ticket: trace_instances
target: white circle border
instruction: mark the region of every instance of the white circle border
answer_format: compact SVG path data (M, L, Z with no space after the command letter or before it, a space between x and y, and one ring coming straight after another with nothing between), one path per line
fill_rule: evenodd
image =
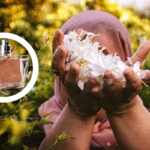
M11 96L4 97L0 97L0 103L4 103L13 102L20 99L30 92L30 91L33 87L38 77L39 67L38 59L36 54L34 50L30 44L23 38L15 34L11 33L4 32L0 32L0 39L7 39L15 41L22 45L28 52L30 55L32 63L33 68L32 75L30 80L24 88L18 93Z

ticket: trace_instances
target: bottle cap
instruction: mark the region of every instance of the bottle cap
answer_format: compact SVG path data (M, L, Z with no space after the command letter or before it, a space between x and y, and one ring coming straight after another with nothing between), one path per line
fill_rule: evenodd
M10 48L8 40L4 39L3 38L0 50L0 55L3 56L11 56L11 48Z

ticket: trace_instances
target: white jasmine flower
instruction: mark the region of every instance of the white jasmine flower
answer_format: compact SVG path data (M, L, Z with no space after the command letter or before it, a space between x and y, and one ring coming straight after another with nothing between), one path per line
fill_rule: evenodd
M74 61L80 65L80 69L78 86L83 90L84 88L84 83L87 82L88 78L90 77L94 77L101 80L98 81L102 83L102 79L106 70L111 70L114 75L118 78L124 81L125 79L123 74L126 69L127 69L128 65L123 62L119 56L112 54L107 54L109 55L104 54L103 50L104 48L97 42L93 42L92 39L95 35L95 34L88 32L83 31L79 33L77 33L76 31L72 31L70 32L64 36L64 44L65 48L69 51L70 59L70 61ZM140 63L138 62L132 65L133 69L137 74L139 76L141 76Z

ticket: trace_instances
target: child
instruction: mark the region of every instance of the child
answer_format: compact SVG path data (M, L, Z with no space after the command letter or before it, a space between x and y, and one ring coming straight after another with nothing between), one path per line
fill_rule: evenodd
M131 51L128 33L125 27L113 16L109 14L104 12L92 11L87 11L85 12L78 14L80 15L75 16L70 19L62 26L61 31L62 32L56 32L53 43L53 47L54 51L59 45L62 45L63 41L63 34L67 33L67 32L72 30L83 29L90 32L96 33L100 33L101 36L100 36L98 40L102 45L106 47L110 54L111 53L116 53L120 56L122 60L127 61L127 57L131 57ZM54 87L54 96L48 100L48 101L41 105L39 109L39 113L41 117L48 117L50 124L44 126L45 133L47 136L50 132L51 128L56 121L59 115L67 102L68 95L59 77L57 75L56 77ZM92 140L91 142L94 147L96 147L108 149L115 149L117 145L117 143L104 110L101 109L97 114L97 118L93 130ZM150 48L150 42L145 42L139 49L136 54L132 56L132 60L133 62L140 61L142 62L148 53Z

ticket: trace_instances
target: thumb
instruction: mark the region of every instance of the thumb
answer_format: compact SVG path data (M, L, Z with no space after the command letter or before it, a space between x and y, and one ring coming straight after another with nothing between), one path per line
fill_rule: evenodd
M148 55L150 51L150 41L145 41L141 43L138 49L135 53L131 58L132 62L134 63L138 61L142 63Z
M61 31L59 30L58 29L55 33L53 40L52 46L53 48L53 53L55 51L58 46L63 45L64 35L65 34Z

